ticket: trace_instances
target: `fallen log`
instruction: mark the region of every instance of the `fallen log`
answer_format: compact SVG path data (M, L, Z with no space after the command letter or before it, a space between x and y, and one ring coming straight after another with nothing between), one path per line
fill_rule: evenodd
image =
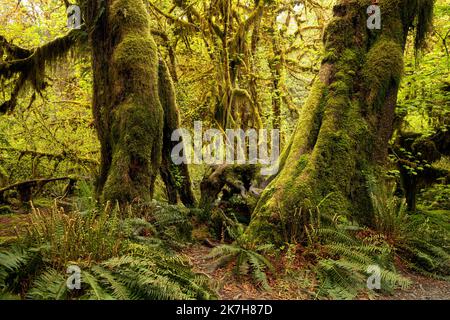
M4 202L4 193L10 190L14 190L15 189L19 192L20 200L23 203L29 202L32 197L32 190L34 187L38 187L39 191L48 183L60 181L69 180L69 184L73 188L73 184L79 179L72 177L62 177L58 178L37 179L24 181L16 183L0 189L0 202Z

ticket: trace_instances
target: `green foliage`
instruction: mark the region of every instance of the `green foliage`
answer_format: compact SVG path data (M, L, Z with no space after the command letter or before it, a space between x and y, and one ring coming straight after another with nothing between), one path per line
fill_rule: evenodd
M27 227L26 233L22 237L22 241L31 247L48 246L48 251L44 252L45 258L49 259L53 267L57 268L61 268L65 266L71 261L86 261L88 264L95 261L101 261L119 253L124 243L126 236L122 229L119 209L116 207L112 208L108 206L98 212L93 211L83 215L77 212L71 212L67 213L62 209L56 206L45 212L39 209L33 208L30 218L30 223Z
M392 263L393 250L382 236L362 236L369 231L352 224L339 216L331 217L318 213L318 218L310 223L308 230L308 246L305 253L315 262L313 267L319 281L319 287L317 291L317 297L327 297L335 299L353 299L361 292L367 289L368 270L369 266L378 266L381 271L382 290L387 291L396 286L405 287L409 285L409 281L395 272Z
M254 246L243 240L244 229L243 225L238 222L229 218L224 215L224 220L228 223L226 225L228 232L235 242L231 244L223 244L214 248L208 256L209 259L214 259L216 268L221 268L234 263L234 273L238 276L251 275L254 281L264 289L267 290L271 290L267 278L266 271L267 269L273 273L274 272L274 268L272 264L263 254L273 249L273 245L269 244Z
M450 265L450 233L442 225L430 223L430 219L426 218L421 219L408 214L404 200L396 198L393 191L386 188L380 188L376 189L372 189L372 201L375 208L375 223L376 231L380 232L387 238L394 248L397 254L407 261L410 267L422 273L436 277L445 277L449 275Z
M50 268L41 274L40 274L34 282L32 287L27 294L27 298L37 300L62 300L68 298L68 290L66 281L67 281L66 277L55 269Z
M159 247L146 246L135 244L131 244L126 255L105 261L101 266L93 269L94 274L99 277L104 285L109 286L109 291L115 298L138 299L209 299L214 298L214 294L208 287L208 282L206 277L193 274L187 261L182 257L165 252Z
M90 212L95 212L98 208L98 203L95 197L95 192L94 187L91 183L84 181L79 181L76 186L76 190L74 200L74 206L76 210L83 214L87 214Z
M450 210L450 186L447 184L441 184L437 183L429 188L421 190L423 191L419 195L419 201L423 206L429 210L438 210L436 209Z
M77 212L65 213L62 209L54 208L47 213L34 208L26 232L12 245L5 246L0 253L0 291L4 294L20 294L23 298L36 299L211 299L216 296L211 289L207 278L192 272L188 260L171 249L174 239L179 239L174 232L161 231L183 220L176 214L174 209L152 224L141 218L134 218L129 211L125 218L119 209L107 206L104 210L81 213ZM82 289L78 290L68 290L66 268L74 264L81 268ZM180 229L186 231L186 225Z
M396 273L392 262L395 254L411 267L433 277L449 277L449 208L450 190L444 181L420 192L418 214L407 214L403 200L393 196L390 190L372 186L373 231L349 222L348 213L353 205L341 193L342 189L358 198L355 179L347 179L349 171L363 171L365 163L353 153L366 143L367 131L357 119L361 106L349 100L356 88L354 78L363 67L361 82L369 82L368 103L377 106L392 81L398 83L402 74L402 49L393 42L404 32L388 9L398 1L382 1L388 38L378 38L365 60L354 48L353 40L372 41L353 36L355 20L339 17L330 23L325 36L326 55L323 61L336 64L338 71L330 85L317 82L300 118L298 129L281 159L283 171L278 177L278 185L270 185L257 206L268 208L257 222L255 238L276 242L292 242L285 257L293 267L298 247L306 248L302 255L309 258L319 281L318 297L352 298L365 289L368 265L376 264L382 268L383 290L407 285L407 281ZM129 190L120 168L134 161L123 154L133 153L139 162L153 152L151 143L137 144L138 137L145 136L148 141L158 136L158 123L149 122L148 103L142 101L155 95L156 46L149 34L158 40L159 53L167 62L175 81L184 127L191 127L194 119L216 126L215 111L229 113L235 124L254 125L273 126L277 120L275 105L280 103L282 134L287 137L296 123L297 107L302 104L320 61L320 38L326 18L328 1L281 8L281 2L265 1L261 21L255 23L259 8L232 1L145 1L119 0L111 8L111 24L120 29L119 46L111 58L124 81L114 89L132 88L132 97L119 96L123 103L111 116L115 120L111 137L116 153L105 199L123 196L131 201L136 190ZM113 206L99 207L89 183L79 182L72 212L59 208L33 209L28 227L18 240L0 237L0 298L57 299L214 299L205 277L193 273L187 259L173 251L191 241L190 212L179 207L146 201L124 208ZM56 39L54 43L36 51L36 60L46 59L52 67L34 62L28 80L43 96L36 96L28 92L17 98L17 113L3 117L0 123L0 186L32 177L73 175L97 175L99 148L90 107L92 78L89 57L80 51L76 60L69 56L67 65L54 66L72 44L70 38L61 38L67 18L63 6L57 1L40 2L32 13L24 1L0 0L0 34L13 43L30 49ZM437 1L435 29L428 42L424 42L432 17L433 0L415 0L402 9L403 17L415 16L414 31L406 46L405 69L397 112L404 120L399 129L411 129L431 135L448 125L450 55L447 43L450 17L448 1ZM272 249L271 245L259 246L245 241L243 226L232 219L219 217L235 242L217 247L210 254L218 266L233 265L236 275L249 275L264 288L269 288L266 272L274 267L264 255ZM67 290L65 267L76 264L82 268L82 290ZM413 163L404 166L413 177L431 163L418 160L405 150L406 158ZM17 78L2 81L2 101L10 99ZM217 10L228 3L233 16L226 30L221 30L225 10ZM61 184L44 189L46 201L60 194ZM287 215L276 219L280 190L287 195L282 204ZM342 127L334 125L326 108L340 114L336 121L346 118ZM147 176L139 175L142 191L150 196ZM175 184L178 188L184 177L174 169ZM10 212L12 206L0 206L0 214ZM238 196L229 201L234 206L242 205ZM230 110L219 110L229 97ZM0 62L10 58L0 49ZM143 5L149 5L152 15L147 15ZM365 7L369 1L358 1L357 6ZM317 143L322 147L315 152L310 152ZM311 177L306 182L299 179L300 175ZM47 80L49 85L46 90L39 90ZM318 141L319 131L327 135ZM294 243L302 237L307 243ZM321 207L323 212L315 212L315 206ZM331 216L335 211L344 216ZM423 48L422 56L415 51Z
M450 13L448 10L448 2L444 1L436 1L433 32L426 43L426 47L420 54L416 56L412 44L414 40L410 38L406 50L406 55L405 74L399 96L398 106L396 111L398 115L404 118L401 128L405 131L423 132L430 135L440 128L445 127L448 122L450 109L448 107L450 99L450 91L445 89L450 70L450 54L448 42L448 33L450 29Z
M388 188L382 185L381 186L371 182L369 186L372 203L374 210L374 225L376 230L384 235L388 238L396 241L402 238L408 226L407 223L408 221L406 200L398 198L393 195L395 190L388 190Z
M3 293L10 292L17 292L25 295L27 299L52 300L75 299L117 300L143 299L147 300L192 299L211 299L215 297L214 293L209 287L208 278L192 273L191 269L187 260L169 251L163 246L154 246L132 243L128 243L122 254L105 261L82 267L81 280L83 287L79 290L69 290L67 286L67 276L62 269L54 269L43 260L30 259L33 255L29 252L40 252L40 249L15 249L1 253L2 261L0 268L0 288ZM29 283L30 288L25 292L21 292L20 284Z
M189 210L178 206L161 203L153 202L153 209L150 217L148 218L157 231L157 236L173 246L182 246L191 240L191 236L193 228L192 224L189 219L190 218L190 214Z
M363 69L363 76L367 86L370 90L368 97L368 105L371 107L375 107L378 111L382 106L383 100L389 87L393 82L399 84L403 71L403 50L401 45L389 39L380 38L368 52L365 65Z
M425 275L438 278L450 279L450 235L449 231L439 226L432 224L428 218L424 222L412 221L408 224L408 229L404 241L396 243L399 252L408 262L411 268Z

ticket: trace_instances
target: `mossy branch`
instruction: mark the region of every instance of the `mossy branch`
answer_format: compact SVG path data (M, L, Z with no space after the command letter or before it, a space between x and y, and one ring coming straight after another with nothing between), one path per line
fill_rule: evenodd
M31 55L32 52L30 50L23 48L20 47L8 42L6 38L0 35L0 50L4 50L2 51L7 54L9 58L16 59L24 59Z
M11 79L18 75L13 91L11 94L11 99L0 105L0 114L13 111L15 107L18 96L21 90L29 83L35 91L40 93L46 86L44 79L45 77L46 66L52 65L67 54L76 44L82 43L87 41L87 33L82 29L75 29L70 31L67 35L57 38L40 47L30 50L19 47L9 43L4 37L0 36L0 48L7 52L8 55L5 61L0 63L0 79Z
M94 166L98 165L98 161L93 159L79 157L75 154L63 152L62 154L57 154L44 152L40 152L29 150L24 150L13 148L6 147L8 148L0 148L0 151L13 152L19 153L19 161L23 157L28 155L34 158L44 158L55 161L60 162L67 160L77 163L80 163L85 165Z
M197 31L199 30L198 26L195 25L191 23L178 18L164 12L160 9L154 4L150 1L148 1L149 6L157 13L161 15L170 21L184 28L190 30Z

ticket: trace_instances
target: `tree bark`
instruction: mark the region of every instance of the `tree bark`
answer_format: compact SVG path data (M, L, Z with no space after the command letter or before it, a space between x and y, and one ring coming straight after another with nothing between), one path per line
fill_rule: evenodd
M21 203L26 203L32 200L33 188L37 188L39 190L35 194L39 193L45 185L52 182L56 182L66 180L73 181L73 183L77 181L77 179L72 177L63 177L59 178L37 179L19 182L6 187L0 188L0 203L4 202L4 195L7 191L15 189L18 191Z
M93 104L94 116L99 139L101 143L101 161L100 174L97 183L97 191L102 201L118 201L122 203L152 199L155 179L160 167L162 151L163 111L158 95L158 62L157 49L151 34L149 16L142 0L113 0L103 1L87 0L81 2L89 31L92 48L94 81L94 98Z
M175 165L171 158L171 153L173 149L179 142L172 142L171 139L172 134L175 130L180 128L179 112L176 102L175 90L169 69L165 62L161 59L159 65L159 98L164 111L163 145L162 158L162 162L160 170L160 174L165 184L168 198L170 204L176 204L178 201L178 194L183 204L187 207L194 207L196 204L196 200L192 190L190 175L187 164L183 163L179 165Z
M297 127L289 144L280 159L280 172L266 189L256 208L246 235L249 241L264 242L302 241L306 239L305 227L309 222L312 214L318 214L343 215L369 226L372 221L372 210L367 181L379 175L379 168L386 160L389 140L393 132L393 122L398 90L403 68L403 53L408 33L417 17L420 28L416 38L422 40L430 22L433 1L403 0L399 1L381 0L382 30L369 30L366 22L368 18L366 11L371 1L340 0L333 10L333 19L329 24L324 35L325 55L318 78L302 111ZM303 230L294 235L290 230ZM283 238L282 234L287 234L290 239Z

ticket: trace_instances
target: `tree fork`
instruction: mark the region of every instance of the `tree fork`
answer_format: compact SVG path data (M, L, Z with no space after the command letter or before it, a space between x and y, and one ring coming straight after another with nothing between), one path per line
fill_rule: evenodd
M367 182L370 176L378 177L379 167L386 159L389 139L393 131L394 112L403 65L403 53L408 32L417 20L416 46L420 47L430 26L434 1L403 0L399 1L381 0L380 4L383 20L382 30L369 30L366 25L367 17L366 10L372 1L356 1L340 0L333 10L333 18L327 27L324 37L325 54L318 78L302 110L297 127L290 142L280 158L280 172L264 192L253 214L251 223L245 235L249 241L283 243L283 234L296 224L304 231L296 237L295 241L305 241L305 226L309 223L310 214L315 214L318 207L321 214L344 215L369 226L372 221L372 207Z

